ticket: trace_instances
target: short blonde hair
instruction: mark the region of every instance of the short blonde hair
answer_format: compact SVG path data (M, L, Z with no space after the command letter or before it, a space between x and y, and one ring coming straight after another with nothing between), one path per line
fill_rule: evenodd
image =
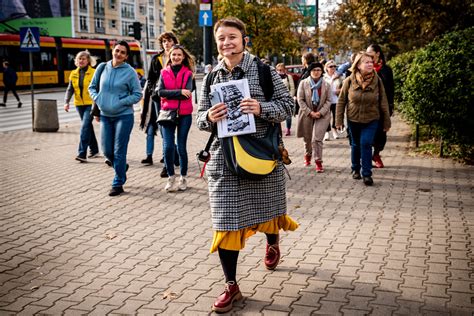
M88 64L92 67L94 67L96 64L96 60L90 55L89 51L85 50L87 51L81 51L78 53L77 54L75 58L75 62L74 62L76 67L79 67L79 60L80 58L85 56L87 58L88 62Z
M324 66L324 69L327 73L328 71L329 66L333 65L337 65L336 64L334 60L330 60L326 62Z
M373 56L372 56L368 53L365 51L360 51L356 56L353 63L350 69L351 72L354 73L359 72L358 67L358 66L361 62L362 58L367 57L373 60Z

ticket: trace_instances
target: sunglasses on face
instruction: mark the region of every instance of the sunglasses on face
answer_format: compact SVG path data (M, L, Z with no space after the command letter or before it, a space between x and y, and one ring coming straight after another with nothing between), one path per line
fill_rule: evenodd
M327 68L336 68L336 66L334 65L332 65Z

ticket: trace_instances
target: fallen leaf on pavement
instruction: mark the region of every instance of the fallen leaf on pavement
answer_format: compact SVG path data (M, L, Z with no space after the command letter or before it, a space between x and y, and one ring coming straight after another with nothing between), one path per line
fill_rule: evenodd
M170 292L172 291L163 293L163 299L168 299L166 298L173 299L177 298L178 295L174 292Z
M106 233L105 235L106 239L110 239L109 240L113 239L117 237L117 234L115 233Z

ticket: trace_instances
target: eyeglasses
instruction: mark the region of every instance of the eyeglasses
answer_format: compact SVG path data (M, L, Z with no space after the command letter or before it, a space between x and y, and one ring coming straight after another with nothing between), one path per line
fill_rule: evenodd
M332 66L328 66L328 68L336 68L338 66L334 65L330 65Z

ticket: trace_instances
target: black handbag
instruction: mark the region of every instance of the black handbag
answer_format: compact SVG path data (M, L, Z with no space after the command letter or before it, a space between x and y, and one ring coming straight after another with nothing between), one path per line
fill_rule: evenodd
M178 115L179 107L178 105L178 109L172 110L160 110L157 120L157 123L161 125L168 124L178 124Z

